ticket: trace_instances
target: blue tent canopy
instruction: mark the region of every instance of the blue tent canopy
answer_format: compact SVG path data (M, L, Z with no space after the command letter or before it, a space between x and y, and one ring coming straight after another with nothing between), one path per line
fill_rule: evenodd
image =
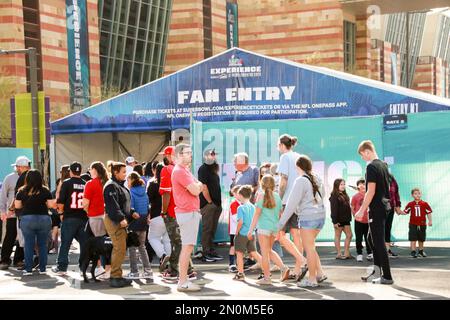
M233 48L217 55L164 77L51 123L52 134L108 132L124 132L172 130L182 128L189 128L191 118L201 121L219 121L293 119L365 116L384 114L399 114L431 111L450 110L450 100L420 92L325 68L310 66L265 56L237 48Z

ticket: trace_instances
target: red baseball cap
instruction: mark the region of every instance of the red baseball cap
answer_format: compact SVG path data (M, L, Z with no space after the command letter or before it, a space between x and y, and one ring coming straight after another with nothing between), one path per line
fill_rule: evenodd
M159 155L165 155L163 156L173 155L174 153L175 148L172 146L168 146L164 148L163 152L160 152Z

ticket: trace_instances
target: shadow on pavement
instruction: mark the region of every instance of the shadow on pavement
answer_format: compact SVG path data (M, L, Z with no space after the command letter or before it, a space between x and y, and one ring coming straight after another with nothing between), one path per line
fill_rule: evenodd
M413 296L413 298L407 296L408 298L416 300L448 300L448 298L443 296L437 295L431 293L423 292L406 288L397 286L398 285L393 285L392 288L403 292L409 295Z
M296 282L285 283L285 286L280 287L276 286L262 286L246 282L251 287L256 288L260 290L266 291L269 293L274 293L287 296L294 298L301 299L306 299L317 300L324 299L328 300L331 298L339 300L373 300L373 297L367 294L358 292L352 292L340 290L332 286L331 283L327 282L322 283L319 287L315 288L303 288L297 287Z

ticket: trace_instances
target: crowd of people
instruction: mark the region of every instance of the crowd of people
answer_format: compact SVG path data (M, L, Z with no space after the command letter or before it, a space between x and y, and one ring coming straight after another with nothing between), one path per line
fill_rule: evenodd
M55 190L51 191L44 185L41 173L31 168L31 160L20 156L12 166L16 169L4 179L0 199L1 219L6 222L6 234L2 244L0 269L5 270L12 265L22 270L24 276L33 275L34 269L41 274L47 273L48 252L57 254L56 264L51 271L59 275L66 275L69 264L69 254L74 238L80 245L80 267L86 241L94 237L108 238L112 243L111 260L104 256L97 263L95 275L104 280L109 280L111 287L126 287L136 279L154 280L151 265L153 254L159 258L159 269L163 280L177 282L178 291L197 291L202 289L192 281L198 277L191 259L201 225L201 260L208 263L225 259L215 250L214 237L222 210L222 193L216 152L213 148L205 150L203 163L198 170L197 179L192 173L192 149L188 144L181 143L175 146L168 146L162 151L163 160L140 164L131 156L123 162L109 161L106 165L98 161L92 162L85 174L79 161L62 166ZM394 214L410 214L409 231L412 257L425 257L426 227L432 225L430 205L422 200L419 188L412 189L413 200L402 211L397 181L389 172L387 164L379 159L372 141L363 141L358 148L358 154L368 163L365 177L356 182L356 194L350 200L345 179L336 179L329 199L325 199L324 181L312 170L313 164L309 157L294 151L298 138L283 134L278 141L278 149L281 154L279 164L264 163L260 168L251 165L247 153L238 153L233 157L236 174L230 187L229 230L230 238L229 271L235 274L233 280L245 281L245 270L260 268L262 272L256 283L262 285L272 285L272 272L280 271L280 282L295 280L299 287L316 287L326 279L316 247L316 239L325 224L326 216L325 203L329 201L331 218L335 232L336 259L352 259L350 248L352 237L351 221L353 217L358 262L363 261L363 238L365 242L366 260L373 261L373 268L361 280L384 284L393 284L388 257L398 257L391 249L391 231ZM296 260L292 269L283 262L283 248ZM131 272L124 276L122 268L128 251ZM131 245L128 241L132 233L140 245ZM343 253L341 247L341 233L345 234ZM143 271L139 273L139 260Z

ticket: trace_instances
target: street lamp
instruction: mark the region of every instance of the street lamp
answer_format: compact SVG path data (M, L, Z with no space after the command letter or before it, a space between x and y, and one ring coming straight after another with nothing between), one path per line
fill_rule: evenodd
M42 168L41 164L40 155L39 144L40 140L39 133L39 125L38 96L37 77L36 48L31 47L27 49L5 50L0 49L0 55L19 54L24 54L28 55L30 68L30 86L31 92L32 114L32 122L33 144L33 148L34 168L42 172Z

